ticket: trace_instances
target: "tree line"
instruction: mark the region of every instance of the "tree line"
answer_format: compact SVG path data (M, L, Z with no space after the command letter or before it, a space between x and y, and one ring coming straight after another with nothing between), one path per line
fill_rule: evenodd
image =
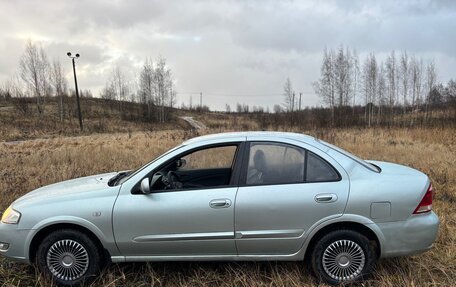
M437 72L434 61L426 61L413 55L411 57L405 50L397 56L395 50L391 51L384 61L379 61L373 52L367 55L361 63L356 50L341 46L336 50L326 48L323 52L323 58L320 70L320 77L313 85L315 92L329 108L331 112L331 121L332 125L341 118L335 111L347 110L346 107L353 107L352 111L355 112L355 105L364 105L364 121L369 127L373 124L393 120L397 114L406 114L407 112L418 113L422 116L421 120L425 123L429 120L430 108L441 107L447 102L454 108L456 85L456 80L450 80L447 84L439 83ZM285 103L289 103L289 93L286 82L284 90Z

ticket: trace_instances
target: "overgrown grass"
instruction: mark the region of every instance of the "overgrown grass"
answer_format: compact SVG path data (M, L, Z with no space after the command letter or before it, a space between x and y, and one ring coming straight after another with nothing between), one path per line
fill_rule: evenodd
M435 191L435 199L433 208L438 214L441 221L440 231L434 249L421 255L396 259L380 260L376 273L362 286L455 286L456 275L456 170L454 166L456 159L456 132L452 129L345 129L347 130L306 131L311 134L340 146L364 158L396 162L420 169L431 177ZM116 170L123 170L138 167L168 149L195 134L179 130L169 131L104 134L66 138L37 139L13 144L0 142L0 209L4 209L16 198L40 186L76 177ZM123 264L112 265L94 282L92 286L318 286L317 282L302 262L280 262L190 263L181 262L175 263ZM51 283L38 276L33 268L19 264L0 258L0 286L47 286ZM216 132L224 129L220 126ZM232 129L228 124L225 128Z

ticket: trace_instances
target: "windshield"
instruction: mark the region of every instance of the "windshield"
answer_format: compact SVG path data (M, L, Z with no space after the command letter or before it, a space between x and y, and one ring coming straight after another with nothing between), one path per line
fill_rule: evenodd
M338 147L324 141L320 140L318 140L320 143L328 147L329 148L334 150L346 156L362 165L372 171L379 173L381 170L376 166L352 154Z
M125 176L116 181L116 184L114 185L120 185L132 177L145 168L157 160L182 147L184 146L182 145L175 147L172 149L159 156L143 166L144 167L139 168L135 170L130 171L127 176Z

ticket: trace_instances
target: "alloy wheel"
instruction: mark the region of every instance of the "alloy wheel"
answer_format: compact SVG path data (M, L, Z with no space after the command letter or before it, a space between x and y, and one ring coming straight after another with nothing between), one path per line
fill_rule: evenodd
M325 271L330 277L340 282L352 280L360 275L365 265L365 255L363 250L356 242L349 240L339 240L330 244L324 251L322 259L322 264Z
M77 280L83 276L89 267L89 256L87 250L79 243L73 240L65 239L56 242L48 249L46 260L47 266L52 274L59 279L67 281Z

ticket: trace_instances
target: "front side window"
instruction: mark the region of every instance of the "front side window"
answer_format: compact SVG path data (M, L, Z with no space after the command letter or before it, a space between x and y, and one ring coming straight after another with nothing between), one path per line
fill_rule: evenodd
M229 168L232 166L236 150L236 146L224 146L220 147L217 147L200 150L187 155L181 158L186 163L179 169L182 170L208 169L223 168Z
M251 143L250 148L246 180L246 185L276 184L297 183L304 181L305 150L290 145L275 143Z
M151 184L151 190L159 191L163 190L192 189L218 187L229 185L232 174L232 170L238 145L230 145L228 146L214 146L201 149L188 153L182 154L182 156L175 158L165 164L157 171L155 171L150 180Z

